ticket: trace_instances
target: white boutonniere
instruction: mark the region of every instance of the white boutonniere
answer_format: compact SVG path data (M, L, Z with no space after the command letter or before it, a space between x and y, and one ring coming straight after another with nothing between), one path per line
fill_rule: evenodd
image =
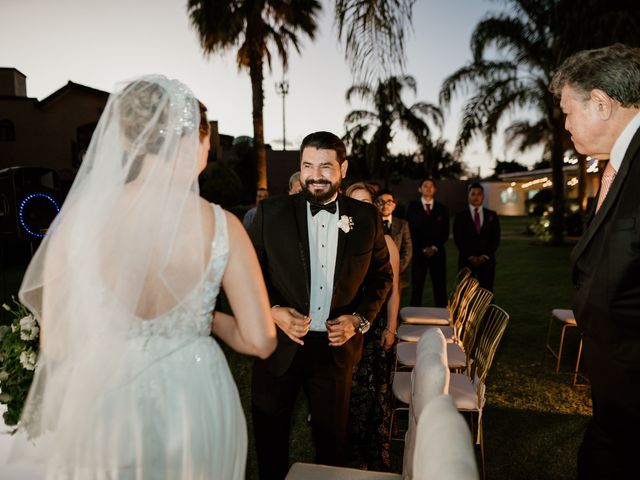
M346 215L342 215L337 223L338 228L340 228L343 232L347 233L351 230L353 229L354 223L352 217Z

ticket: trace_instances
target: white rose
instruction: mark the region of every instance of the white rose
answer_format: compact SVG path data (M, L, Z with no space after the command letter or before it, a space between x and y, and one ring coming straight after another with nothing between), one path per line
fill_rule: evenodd
M35 319L32 315L28 315L24 317L19 321L21 329L31 329L35 326L37 325Z
M22 340L34 340L37 336L39 332L39 328L36 321L34 317L30 315L28 315L20 320L20 336Z
M9 378L9 373L3 370L1 371L0 372L0 382L5 381Z
M20 356L20 362L23 367L27 370L34 370L36 365L37 359L37 354L30 349L22 352Z

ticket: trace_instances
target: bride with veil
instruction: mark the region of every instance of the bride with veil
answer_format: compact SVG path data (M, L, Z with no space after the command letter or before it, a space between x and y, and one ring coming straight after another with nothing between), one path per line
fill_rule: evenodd
M255 252L240 222L233 215L199 198L197 178L205 165L209 146L209 129L204 108L185 85L161 76L149 76L119 85L109 99L67 200L28 268L19 297L41 321L41 347L37 369L20 424L23 434L12 450L15 460L43 461L48 479L244 479L247 443L246 424L235 385L224 356L211 331L237 351L266 358L275 347L275 327L270 316L268 299ZM235 316L213 313L221 285L225 292Z

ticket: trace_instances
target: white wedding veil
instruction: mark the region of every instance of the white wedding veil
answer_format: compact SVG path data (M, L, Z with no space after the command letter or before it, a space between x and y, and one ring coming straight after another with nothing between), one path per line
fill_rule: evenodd
M188 300L199 293L209 257L213 226L208 224L197 183L200 133L199 102L184 84L161 76L145 76L116 86L106 105L74 183L60 212L28 267L20 292L20 298L41 321L42 342L34 379L19 427L36 441L38 453L48 462L92 462L88 459L73 458L74 452L65 451L81 434L97 403L115 392L146 368L159 360L152 355L139 357L134 366L127 364L126 348L130 348L130 339L155 321L178 309L191 308ZM201 312L193 312L194 323Z

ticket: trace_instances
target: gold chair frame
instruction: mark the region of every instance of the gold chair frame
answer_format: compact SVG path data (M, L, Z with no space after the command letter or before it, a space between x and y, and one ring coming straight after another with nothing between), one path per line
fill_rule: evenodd
M485 392L486 388L486 380L496 352L509 321L509 314L499 307L493 304L488 307L478 328L477 338L473 350L468 357L467 367L464 374L458 374L452 373L452 380L454 375L466 376L477 394L477 409L469 410L459 406L460 412L469 412L471 416L471 426L473 431L473 415L478 414L476 441L480 448L482 471L483 479L485 474L484 448L482 423L483 423L482 413L486 400ZM450 382L450 393L456 400L456 390L453 386L454 382Z

